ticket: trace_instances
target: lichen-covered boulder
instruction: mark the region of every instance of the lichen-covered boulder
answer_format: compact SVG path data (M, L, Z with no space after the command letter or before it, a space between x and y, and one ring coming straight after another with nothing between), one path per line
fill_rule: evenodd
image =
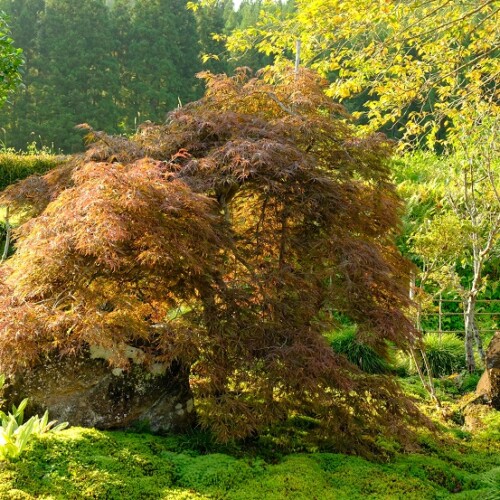
M477 432L485 429L488 426L485 422L485 418L490 415L493 410L489 405L481 404L477 400L473 403L468 405L463 409L463 413L464 421L463 429L469 432Z
M22 374L12 376L3 396L8 408L13 404L17 404L25 397L29 398L28 414L41 413L48 409L50 418L65 421L72 425L105 429L129 428L135 426L146 426L154 432L183 431L191 427L196 422L192 396L189 385L189 370L177 363L167 367L157 364L149 367L141 363L141 350L128 346L128 357L132 360L128 370L112 369L106 359L106 350L95 346L78 357L54 357Z
M495 409L500 410L500 332L497 331L491 341L486 353L486 364L485 371L478 384L476 390L476 394L484 397L491 402L491 404Z

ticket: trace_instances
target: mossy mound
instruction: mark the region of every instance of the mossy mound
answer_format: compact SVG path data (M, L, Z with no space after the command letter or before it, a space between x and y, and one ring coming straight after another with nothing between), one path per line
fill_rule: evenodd
M163 437L137 433L107 432L77 428L72 428L53 435L40 437L17 462L0 461L0 499L76 499L83 498L122 499L201 499L206 498L249 499L338 499L385 498L426 499L447 498L452 495L461 498L489 497L500 489L500 456L498 448L494 443L460 443L451 449L428 446L425 454L400 455L388 463L373 463L361 458L331 453L290 454L270 463L257 455L239 449L235 454L215 453L203 454L182 437Z

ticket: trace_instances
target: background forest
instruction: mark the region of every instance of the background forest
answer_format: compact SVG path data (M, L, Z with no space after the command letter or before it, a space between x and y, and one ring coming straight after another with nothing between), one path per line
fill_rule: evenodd
M202 69L217 73L230 72L237 66L248 66L257 70L272 60L252 49L237 59L225 50L223 40L213 40L213 34L222 34L248 27L256 22L263 3L243 1L235 12L231 0L225 0L194 11L188 9L186 0L117 0L113 1L95 0L72 1L56 0L1 0L0 7L9 17L12 36L24 54L23 85L3 109L0 119L1 139L5 146L21 149L32 143L68 153L83 150L82 134L73 130L76 124L89 123L95 128L113 133L132 133L143 121L163 121L168 111L202 96L204 85L194 76ZM202 62L203 54L219 54L218 59L211 58ZM282 6L284 12L292 7Z

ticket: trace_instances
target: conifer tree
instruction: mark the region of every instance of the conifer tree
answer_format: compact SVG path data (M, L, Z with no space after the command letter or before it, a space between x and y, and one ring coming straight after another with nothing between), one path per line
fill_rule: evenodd
M224 73L228 73L228 55L225 48L225 41L223 35L229 27L234 13L232 0L218 0L214 2L208 2L197 4L193 6L197 22L200 48L202 60L204 61L203 68L215 74Z
M115 130L117 115L113 97L118 86L117 62L113 56L113 42L107 7L103 0L64 1L60 0L17 0L10 2L3 0L0 5L8 8L14 22L14 29L25 50L27 62L24 87L15 98L2 124L7 129L9 145L22 148L34 140L44 145L52 145L67 151L82 149L81 135L72 130L74 126L83 122L89 122L111 131Z
M113 43L108 11L103 0L87 0L79 1L47 0L44 11L40 17L37 38L37 58L35 62L37 73L36 87L37 99L37 115L40 134L46 141L57 142L57 146L69 151L81 149L81 137L76 133L68 132L81 122L93 123L97 127L115 130L117 115L113 99L118 87L118 66L113 54Z
M188 11L185 0L138 0L134 2L116 2L113 8L113 16L119 47L118 52L121 68L120 110L125 130L133 130L140 120L160 121L165 119L168 112L179 104L189 102L200 96L195 75L200 69L198 55L198 43L195 19L192 12Z
M33 62L36 52L36 25L39 12L43 9L45 0L18 0L14 1L0 0L0 9L6 12L10 20L13 35L23 50L24 63L23 74L23 85L12 95L0 116L0 127L5 131L4 141L7 146L20 149L25 147L27 143L32 141L35 137L31 133L36 127L34 122L35 108L35 99L33 93L33 81L36 77L36 71L33 67Z

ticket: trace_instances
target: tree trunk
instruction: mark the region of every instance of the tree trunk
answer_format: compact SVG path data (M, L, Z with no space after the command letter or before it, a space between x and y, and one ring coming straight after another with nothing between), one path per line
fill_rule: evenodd
M468 293L465 300L464 314L465 332L465 345L467 370L471 373L476 370L476 366L474 356L474 342L476 342L482 359L484 360L484 353L482 348L482 344L477 327L475 316L477 297L480 289L482 277L482 270L486 249L481 250L479 243L480 239L478 235L474 232L472 236L473 246L472 245L473 255L473 279ZM475 224L475 206L471 214L471 221ZM491 245L489 242L487 248Z
M475 325L475 312L476 296L472 292L467 298L465 302L464 321L465 319L465 342L466 362L467 370L471 373L476 370L474 355Z
M474 337L479 355L482 362L485 363L486 355L484 350L482 341L479 330L477 324L477 323L474 319L473 325Z
M442 407L436 394L431 371L424 348L420 349L421 356L427 371L427 382L426 380L417 358L413 344L410 347L410 352L418 374L424 388L426 389L430 396L431 400L435 402L438 408ZM421 323L421 303L415 300L415 290L416 286L415 281L415 276L412 272L410 280L410 285L409 296L411 300L415 302L417 311L416 312L415 325L417 330L422 334Z

